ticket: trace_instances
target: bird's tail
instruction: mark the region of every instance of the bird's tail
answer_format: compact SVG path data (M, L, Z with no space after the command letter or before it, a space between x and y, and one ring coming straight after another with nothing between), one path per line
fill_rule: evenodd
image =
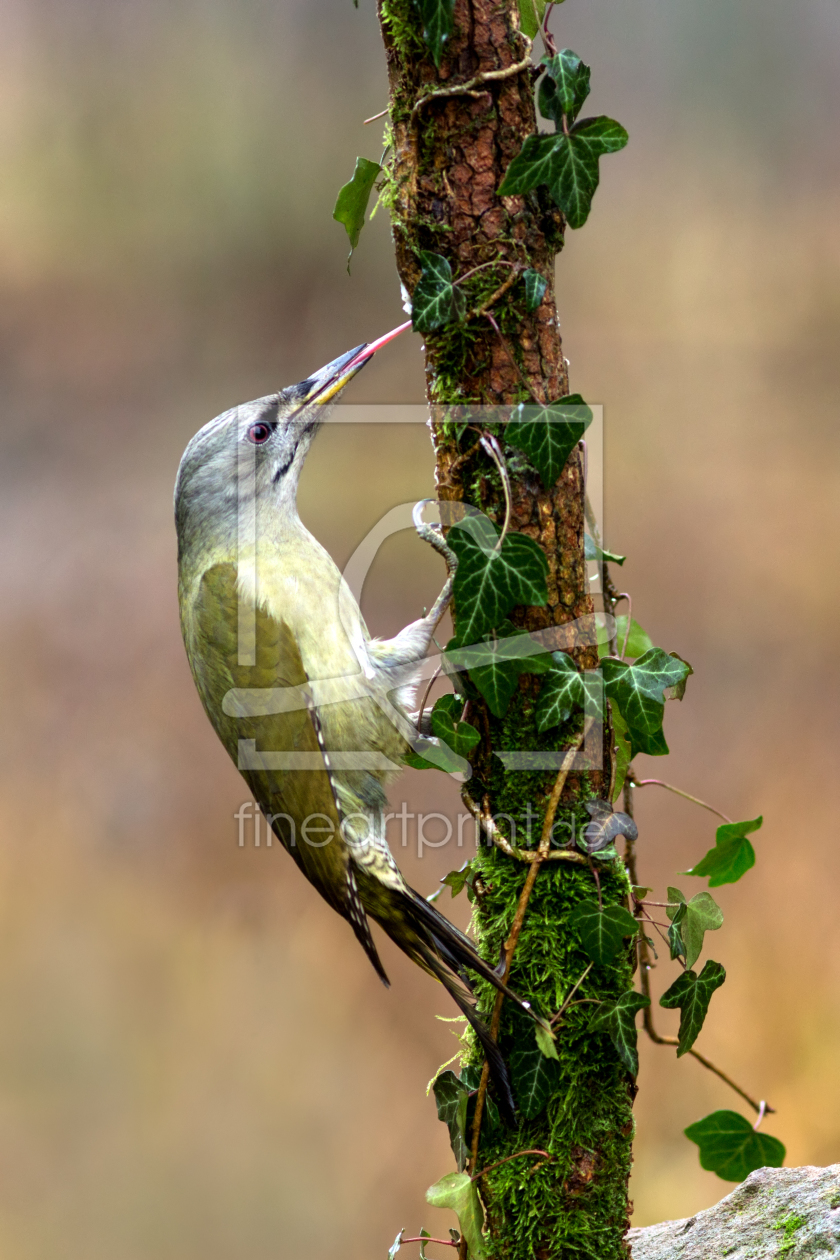
M467 970L474 972L489 982L524 1011L535 1018L530 1006L512 991L497 972L479 955L471 941L433 906L411 888L397 890L369 877L360 877L359 881L362 900L366 910L380 925L399 948L442 983L474 1030L486 1054L501 1114L510 1125L515 1124L515 1106L507 1067L496 1043L478 1012Z

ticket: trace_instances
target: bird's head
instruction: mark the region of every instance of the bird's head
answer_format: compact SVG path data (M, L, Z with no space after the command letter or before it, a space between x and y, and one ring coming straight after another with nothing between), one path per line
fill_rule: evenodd
M381 347L409 326L404 324L378 340L361 345L330 362L305 380L272 394L232 408L213 419L192 438L182 457L175 487L175 511L180 553L193 544L217 542L221 533L236 539L243 511L269 512L275 525L296 520L296 494L302 466L316 432L344 388Z

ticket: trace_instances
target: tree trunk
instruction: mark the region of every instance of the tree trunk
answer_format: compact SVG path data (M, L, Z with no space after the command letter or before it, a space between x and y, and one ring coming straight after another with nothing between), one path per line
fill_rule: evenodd
M426 249L447 257L455 277L488 263L464 285L471 317L425 336L429 403L501 405L529 398L554 401L570 392L554 297L554 256L563 245L563 219L545 191L501 199L496 192L509 163L536 128L532 70L528 68L416 105L423 94L516 66L527 55L515 0L455 0L455 29L437 71L421 36L421 19L412 0L380 0L379 13L388 61L393 162L388 190L399 275L410 294L420 277L419 252ZM482 1125L474 1172L535 1147L550 1155L511 1159L478 1181L485 1209L488 1255L513 1260L624 1257L635 1086L607 1036L587 1031L593 1007L582 1002L570 1009L557 1031L557 1054L547 1106L514 1130ZM584 558L584 458L578 445L555 486L547 490L527 460L505 444L503 426L497 432L510 476L512 495L511 528L537 540L549 562L547 606L515 609L512 621L535 632L593 614ZM582 729L579 714L548 737L537 732L534 713L540 678L524 674L505 718L496 718L479 699L471 704L468 718L482 734L464 796L479 804L522 849L535 849L557 771L508 770L493 750L569 749ZM588 864L548 860L538 871L510 971L510 985L547 1015L553 1014L590 963L565 925L576 904L596 899L596 877ZM469 501L499 523L503 515L502 482L493 462L470 430L456 438L457 426L433 423L439 499ZM490 843L481 845L475 861L474 930L483 955L495 964L509 933L529 868ZM610 797L610 732L606 724L604 769L568 775L557 816L561 825L588 821L583 800ZM623 952L613 964L593 969L575 998L613 999L632 986L632 958ZM507 1003L501 1013L500 1044L508 1063L535 1052L534 1026ZM548 281L542 303L531 313L507 263L526 264ZM604 905L626 904L628 885L619 862L599 874ZM594 644L572 650L579 668L595 668L599 660ZM485 1011L493 1006L493 992L479 988Z

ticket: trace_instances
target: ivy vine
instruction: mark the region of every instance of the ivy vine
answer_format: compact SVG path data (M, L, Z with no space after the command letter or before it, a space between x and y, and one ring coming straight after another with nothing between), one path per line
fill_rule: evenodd
M543 641L509 622L513 608L546 606L548 561L539 545L511 529L507 457L526 461L547 488L554 487L592 420L592 410L579 394L548 400L535 399L524 376L521 402L495 411L492 422L452 414L447 421L461 438L468 429L499 471L508 506L502 528L473 506L450 528L447 540L458 561L454 583L458 633L443 652L443 666L455 690L437 700L429 716L430 738L406 759L415 768L465 772L482 735L472 721L471 701L481 698L495 717L504 717L523 675L541 675L536 711L537 731L561 736L571 720L583 727L571 753L596 719L612 729L614 756L609 800L584 801L577 819L554 821L569 761L562 761L537 850L519 850L477 803L468 800L487 841L531 866L507 946L507 970L541 863L561 860L590 867L594 895L576 907L567 924L588 964L568 993L557 993L557 1010L535 1028L533 1044L518 1044L508 1064L520 1112L528 1120L541 1114L561 1072L552 1031L568 1019L579 1019L592 1036L608 1036L629 1073L638 1073L637 1018L654 1043L676 1046L677 1058L690 1054L725 1081L759 1114L755 1127L736 1111L717 1111L684 1130L698 1146L701 1166L728 1180L741 1180L757 1167L782 1164L786 1148L757 1127L772 1108L755 1100L694 1048L716 992L727 979L724 966L710 958L696 971L709 934L722 928L723 913L708 890L689 896L673 886L659 902L638 882L634 790L659 785L721 816L713 847L682 875L707 879L709 889L740 880L757 860L750 837L762 826L762 817L737 822L661 779L638 777L635 757L668 755L663 723L668 702L681 699L693 668L675 653L658 647L631 613L615 616L616 604L630 596L615 593L609 565L623 566L625 557L605 549L588 503L584 558L598 566L605 609L597 625L598 669L581 671L569 651L548 651ZM543 0L519 0L520 28L528 43L528 58L514 67L423 92L414 105L414 114L436 97L475 92L477 84L531 68L530 41L541 35L546 52L536 68L536 104L555 130L530 135L510 164L497 190L499 197L527 196L544 187L573 229L586 223L600 179L600 159L628 144L627 130L609 116L579 117L590 92L591 69L572 49L557 50L547 25L553 5ZM456 274L445 256L425 249L417 254L418 279L411 296L412 327L423 335L479 319L490 321L519 372L491 309L504 296L535 312L546 294L547 278L523 263L498 260ZM482 1258L482 1210L475 1168L480 1135L503 1124L486 1088L488 1072L468 1063L459 1074L444 1067L432 1083L440 1120L447 1126L457 1169L428 1190L428 1202L456 1210L462 1231L437 1241ZM352 252L357 247L375 186L385 201L390 175L386 150L381 163L359 157L351 180L340 191L333 216L346 228ZM648 981L656 938L679 970L658 1005L680 1011L679 1034L671 1038L656 1033ZM420 37L437 68L453 30L454 0L412 0ZM608 1001L597 995L598 972L629 950L635 951L641 988ZM626 907L603 904L599 871L625 869L631 885ZM453 897L465 890L471 901L480 893L472 862L442 880ZM401 1231L388 1254L392 1260L404 1242L430 1240L425 1231L413 1241ZM552 1157L544 1151L523 1151L512 1157ZM493 268L493 287L488 296L486 268ZM497 1034L500 1005L497 999L493 1028Z

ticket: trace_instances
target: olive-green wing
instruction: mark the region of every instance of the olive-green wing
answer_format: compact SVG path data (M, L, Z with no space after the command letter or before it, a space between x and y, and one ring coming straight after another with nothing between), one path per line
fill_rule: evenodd
M341 817L323 745L323 738L297 642L289 625L264 610L245 604L241 626L235 566L221 563L205 571L184 614L184 637L196 686L214 728L245 779L270 826L311 883L338 913L347 918L381 977L388 983L371 937L348 848L340 830Z

